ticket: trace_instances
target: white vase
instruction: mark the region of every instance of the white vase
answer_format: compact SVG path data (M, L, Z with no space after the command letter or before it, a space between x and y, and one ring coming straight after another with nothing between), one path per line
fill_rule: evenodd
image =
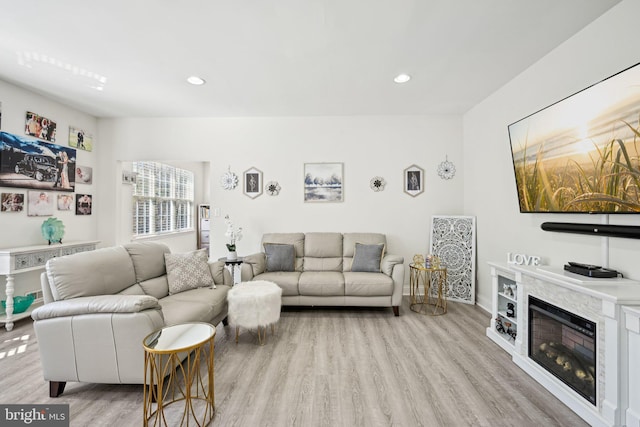
M237 252L235 251L229 251L227 256L227 260L237 260Z

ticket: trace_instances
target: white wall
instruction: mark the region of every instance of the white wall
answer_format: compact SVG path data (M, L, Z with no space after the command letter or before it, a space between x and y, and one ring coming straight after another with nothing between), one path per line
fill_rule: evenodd
M464 214L477 215L478 272L477 303L490 308L490 274L486 261L506 261L506 252L524 253L543 256L546 264L561 266L569 260L606 265L607 259L603 257L603 247L608 241L610 267L622 271L626 277L640 279L640 265L637 261L638 240L607 238L541 231L540 224L547 221L597 223L606 220L605 216L542 214L519 214L507 126L528 115L640 61L635 44L640 38L640 28L637 24L637 18L640 14L640 1L625 0L567 41L467 113L463 118L465 179L464 186ZM610 224L640 225L638 215L610 215Z
M18 135L25 135L25 116L27 111L34 112L50 119L57 123L56 139L55 144L68 147L69 135L69 126L78 127L93 135L94 149L90 152L77 150L77 164L94 168L94 175L99 172L96 167L102 148L97 133L97 122L96 118L0 80L0 101L2 105L2 113L1 130ZM1 248L46 244L40 229L41 225L46 218L40 217L27 217L26 204L24 212L0 212L0 244ZM85 193L94 195L94 216L76 216L74 211L59 211L54 207L54 216L63 221L65 228L64 241L95 239L101 202L95 175L93 185L77 184L75 193ZM38 273L26 273L15 276L16 290L15 295L21 295L29 291L40 289ZM15 192L25 194L25 201L29 188L0 187L0 192ZM4 299L4 282L0 287L1 299Z
M109 152L100 158L100 170L113 170L118 161L158 159L211 162L210 201L213 208L220 208L221 216L212 219L211 253L214 258L226 255L224 215L229 214L236 225L244 227L245 236L238 244L239 255L245 255L259 251L261 235L266 232L355 231L381 232L387 234L389 251L405 256L407 265L415 253L427 253L431 216L437 214L462 215L462 125L460 116L368 117L245 118L223 119L194 118L156 119L102 119L98 122L102 142L110 147ZM303 166L305 162L344 162L345 201L341 203L303 203ZM231 191L221 189L219 178L229 168L241 177L245 170L255 167L262 171L265 183L272 180L278 181L282 188L279 196L262 195L252 199L243 194L241 185ZM415 198L403 193L403 170L415 163L425 170L425 192ZM100 240L114 242L115 213L105 208L100 230ZM103 181L105 206L115 206L120 185L112 177L105 175ZM455 179L446 182L436 175L437 166L447 156L459 169ZM369 180L376 175L384 177L388 183L385 191L376 193L369 188Z

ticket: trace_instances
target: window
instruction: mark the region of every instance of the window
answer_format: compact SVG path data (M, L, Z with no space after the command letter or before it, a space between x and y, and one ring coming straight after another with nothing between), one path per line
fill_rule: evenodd
M194 176L192 172L156 162L133 162L133 171L136 177L133 192L133 236L145 236L178 231L189 230L193 228L194 182Z

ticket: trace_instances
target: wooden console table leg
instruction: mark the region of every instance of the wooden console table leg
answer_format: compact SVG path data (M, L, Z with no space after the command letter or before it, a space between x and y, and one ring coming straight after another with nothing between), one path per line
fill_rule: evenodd
M6 324L5 326L7 331L12 331L14 324L12 320L13 319L14 305L13 294L14 296L14 279L13 275L9 274L6 277L6 292L5 290L6 298Z

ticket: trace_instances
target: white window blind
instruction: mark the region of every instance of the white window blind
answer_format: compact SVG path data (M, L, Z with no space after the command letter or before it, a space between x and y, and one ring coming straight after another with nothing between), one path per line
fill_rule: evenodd
M133 162L133 171L136 175L133 192L133 236L151 235L193 229L194 182L194 176L192 172L156 162Z

